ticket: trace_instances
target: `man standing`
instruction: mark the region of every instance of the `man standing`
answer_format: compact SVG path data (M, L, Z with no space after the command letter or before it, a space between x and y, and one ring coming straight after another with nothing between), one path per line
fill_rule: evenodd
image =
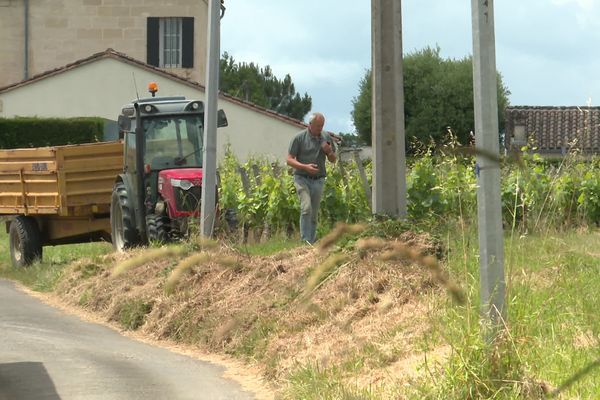
M287 164L295 169L294 176L295 187L300 200L300 223L301 239L311 244L316 241L316 233L320 203L326 174L325 157L334 164L337 160L334 143L331 136L322 130L326 119L321 113L315 113L310 116L308 128L298 133L293 139L290 144L287 159Z

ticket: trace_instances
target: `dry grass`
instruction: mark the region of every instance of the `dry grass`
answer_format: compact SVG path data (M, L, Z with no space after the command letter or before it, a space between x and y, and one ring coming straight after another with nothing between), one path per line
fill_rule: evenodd
M202 264L210 260L210 255L206 253L201 252L192 255L182 260L177 266L171 273L168 278L165 285L165 294L172 294L183 275L187 272L191 270L191 268L197 265Z
M147 264L153 260L164 259L181 255L185 251L181 246L170 246L168 247L164 247L153 249L147 249L134 257L124 260L116 265L112 272L112 276L116 277L131 269Z
M173 340L194 345L207 352L237 354L256 364L271 381L280 383L300 365L315 363L324 366L341 365L368 351L376 361L367 363L354 373L369 383L374 379L378 384L396 383L408 369L416 370L415 353L420 353L419 342L429 328L430 295L439 292L435 285L451 286L443 276L441 266L433 261L427 239L410 233L403 241L385 241L371 238L359 241L354 250L329 254L323 253L344 234L362 231L363 227L345 225L337 228L319 248L299 248L269 257L247 256L226 247L203 244L199 246L202 250L188 255L180 247L140 251L126 260L120 255L107 256L106 262L119 261L115 270L102 266L96 275L83 277L81 267L73 268L58 289L71 304L102 314L106 320L117 321L124 304L139 301L149 305L138 332L154 339Z

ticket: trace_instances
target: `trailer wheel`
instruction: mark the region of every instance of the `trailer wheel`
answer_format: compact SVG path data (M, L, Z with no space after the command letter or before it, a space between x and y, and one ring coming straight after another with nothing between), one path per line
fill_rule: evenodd
M160 243L167 243L170 239L170 221L168 216L162 215L157 215L151 214L147 216L146 222L148 235L148 239L152 242L153 241Z
M140 240L134 223L132 206L125 185L121 182L116 183L112 193L110 219L111 219L111 236L113 248L118 251L123 251L139 244Z
M42 258L42 248L40 232L36 222L33 218L24 216L18 216L10 223L9 234L9 242L11 259L13 267L25 267L30 265Z

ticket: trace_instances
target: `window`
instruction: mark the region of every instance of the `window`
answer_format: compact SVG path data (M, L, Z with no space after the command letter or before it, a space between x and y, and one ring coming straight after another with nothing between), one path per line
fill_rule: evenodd
M159 66L163 68L181 68L181 18L161 18L159 21Z
M163 165L162 168L172 165L202 166L202 148L203 122L198 115L188 115L184 116L160 116L143 119L143 129L145 137L145 162L154 165Z
M194 24L194 17L149 17L147 20L147 63L154 66L162 68L193 68Z
M522 146L527 145L527 141L526 128L524 124L516 124L514 128L514 130L513 145L518 146Z

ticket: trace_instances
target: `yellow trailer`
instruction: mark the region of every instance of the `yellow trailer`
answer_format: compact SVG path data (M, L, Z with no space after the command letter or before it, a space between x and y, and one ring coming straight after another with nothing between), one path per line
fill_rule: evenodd
M116 178L123 170L123 142L104 142L99 143L24 149L0 150L0 215L9 216L5 226L9 235L11 257L14 264L19 266L26 265L42 256L42 246L90 241L105 240L110 241L110 209L112 189Z

